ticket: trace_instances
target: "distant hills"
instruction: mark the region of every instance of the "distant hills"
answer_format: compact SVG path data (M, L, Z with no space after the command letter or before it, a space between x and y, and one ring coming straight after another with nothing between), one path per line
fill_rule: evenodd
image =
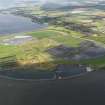
M24 6L26 4L31 4L36 5L34 4L41 5L43 9L48 10L62 9L66 10L64 9L68 10L66 9L76 8L80 7L85 8L89 6L93 6L95 8L100 9L102 9L100 10L105 9L105 0L11 0L11 3L10 0L0 0L0 6L1 10L3 8L8 8L12 6L17 6L21 5Z
M103 10L105 9L105 0L73 0L75 1L69 0L61 0L61 3L60 0L53 0L55 1L50 0L52 1L48 0L50 1L45 0L47 1L42 4L42 8L45 10L51 10L60 9L65 10L69 9L84 8L89 8L87 7L91 8L90 7Z

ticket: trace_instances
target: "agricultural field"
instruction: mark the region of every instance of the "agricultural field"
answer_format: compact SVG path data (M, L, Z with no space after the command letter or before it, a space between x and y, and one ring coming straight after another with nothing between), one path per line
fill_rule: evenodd
M38 63L47 62L51 62L55 60L49 53L48 55L47 49L52 48L56 46L58 46L62 44L65 45L75 47L73 46L78 46L81 41L82 41L81 39L77 41L77 39L75 38L73 38L65 33L61 32L54 30L56 31L49 29L45 29L47 30L41 30L39 31L26 33L26 37L28 35L32 36L33 39L30 41L24 42L26 43L19 45L21 44L17 45L10 45L12 44L8 42L7 44L7 41L5 45L5 43L1 43L0 48L1 49L0 52L0 58L3 58L13 56L15 55L16 58L18 63L22 64L23 65L31 63ZM11 36L10 38L10 35L7 39L7 37L1 37L1 41L4 40L14 38ZM66 34L66 38L65 36ZM46 67L45 68L46 70Z
M52 26L38 31L36 31L24 33L24 36L28 36L32 37L32 40L25 41L24 43L20 44L14 44L14 45L8 42L2 43L0 45L0 59L6 58L7 61L4 60L3 62L7 62L10 63L10 67L9 64L7 65L7 69L9 66L11 70L12 69L16 68L14 69L24 68L28 66L30 68L32 68L36 70L54 70L55 67L56 69L57 64L67 63L72 64L83 64L90 65L93 67L97 66L101 67L102 66L103 68L104 64L105 61L103 57L94 58L85 59L85 56L80 59L78 57L76 58L77 55L82 54L82 49L83 47L84 51L86 50L82 44L82 47L82 48L81 48L79 48L82 43L86 40L90 40L90 38L91 37L82 37L82 34L79 35L79 32L76 33L75 31L69 30L62 27L58 27ZM13 40L13 35L12 35L8 37L2 37L1 35L0 41L8 39ZM7 58L12 59L12 58L14 55L14 59L12 63L10 59L9 62ZM101 43L103 42L95 39L91 39L97 42L101 42ZM14 66L11 67L11 62L12 64L15 60ZM0 63L3 64L4 69L6 69L4 65L4 64L6 65L7 63ZM84 43L89 47L91 45L88 45L88 41L87 43ZM75 57L73 59L71 56L71 55ZM14 36L18 36L20 34L18 34ZM75 35L78 33L79 36ZM61 50L61 52L58 51ZM63 50L64 49L66 50Z

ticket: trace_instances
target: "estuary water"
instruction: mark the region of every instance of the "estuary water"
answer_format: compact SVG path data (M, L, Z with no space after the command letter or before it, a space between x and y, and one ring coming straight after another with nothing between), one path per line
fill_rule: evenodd
M15 16L11 14L0 14L0 35L9 34L17 33L24 32L32 31L38 29L46 27L45 26L44 24L40 24L32 22L31 19L19 16Z

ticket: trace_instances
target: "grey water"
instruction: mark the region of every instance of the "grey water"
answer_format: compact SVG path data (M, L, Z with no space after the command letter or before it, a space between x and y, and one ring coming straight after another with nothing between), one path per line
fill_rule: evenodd
M11 14L0 14L0 35L3 34L1 35L6 34L10 34L24 32L32 31L38 29L45 27L45 25L44 24L40 24L32 22L31 19L19 16L15 16Z

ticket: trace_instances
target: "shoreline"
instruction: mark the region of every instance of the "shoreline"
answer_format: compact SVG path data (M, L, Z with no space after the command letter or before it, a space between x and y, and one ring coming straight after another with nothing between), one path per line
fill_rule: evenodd
M17 78L10 76L0 75L0 78L2 78L10 80L23 81L51 81L62 80L66 80L76 78L83 76L84 76L93 72L95 72L95 69L94 71L82 73L77 74L70 76L64 77L60 79L58 78L53 78L49 79L51 78L47 79L48 78L44 79L30 79L32 78L28 79Z

